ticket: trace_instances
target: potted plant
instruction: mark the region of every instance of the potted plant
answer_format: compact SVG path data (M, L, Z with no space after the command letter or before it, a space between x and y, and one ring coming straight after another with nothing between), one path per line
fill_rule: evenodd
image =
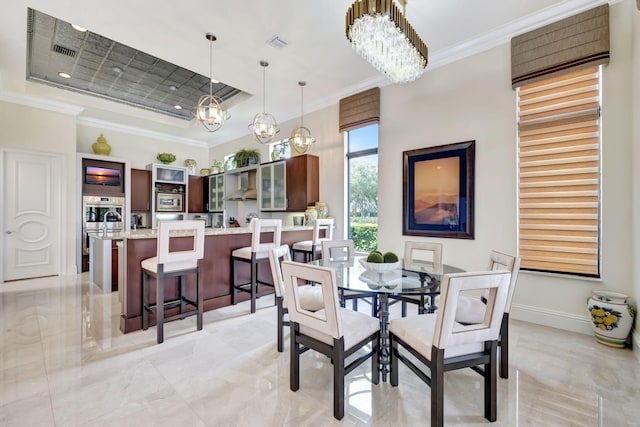
M237 163L237 167L242 167L254 164L260 164L260 153L256 150L242 149L235 153L235 159Z

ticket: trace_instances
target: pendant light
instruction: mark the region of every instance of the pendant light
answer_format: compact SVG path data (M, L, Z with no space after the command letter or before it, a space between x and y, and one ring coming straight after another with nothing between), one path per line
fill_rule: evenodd
M248 126L256 139L261 144L266 144L270 142L280 129L274 116L266 112L265 103L266 105L266 76L265 78L266 68L269 64L267 61L261 60L260 64L263 70L263 105L262 112L255 115L253 122Z
M309 152L311 150L311 146L315 143L315 137L312 136L310 130L303 126L303 89L307 82L299 81L298 84L301 89L301 105L300 126L296 128L292 131L291 135L288 141L291 146L300 154L304 154Z
M213 42L217 40L215 35L211 33L207 33L206 36L210 43L210 65L209 88L209 95L203 95L199 100L195 112L196 119L201 123L208 132L215 132L220 128L230 116L228 112L223 108L221 99L213 95L212 51Z

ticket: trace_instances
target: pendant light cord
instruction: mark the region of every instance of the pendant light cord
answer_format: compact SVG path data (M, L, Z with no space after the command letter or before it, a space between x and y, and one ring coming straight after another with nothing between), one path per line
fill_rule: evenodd
M210 88L209 93L210 97L212 97L212 88L213 84L212 79L212 51L213 39L211 38L209 39L210 43L210 67L209 86Z

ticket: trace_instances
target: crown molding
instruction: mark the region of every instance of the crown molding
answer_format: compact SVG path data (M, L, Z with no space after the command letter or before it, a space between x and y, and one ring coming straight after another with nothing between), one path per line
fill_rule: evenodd
M171 142L194 146L201 148L210 148L209 144L205 142L193 139L181 137L161 132L153 131L138 127L125 125L113 122L87 117L78 117L76 124L106 130L111 130L119 132Z
M84 111L84 108L74 105L51 100L44 98L21 93L5 91L0 91L0 101L12 103L59 113L76 117Z
M510 42L513 37L560 20L606 3L613 4L623 0L568 0L560 4L546 8L539 12L524 17L473 38L439 50L430 55L428 70L434 69L490 49Z

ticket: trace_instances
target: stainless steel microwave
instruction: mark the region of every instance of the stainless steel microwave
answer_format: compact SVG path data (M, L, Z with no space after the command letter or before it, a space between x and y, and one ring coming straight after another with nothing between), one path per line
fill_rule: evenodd
M184 194L180 193L156 193L156 212L183 212L184 200Z

